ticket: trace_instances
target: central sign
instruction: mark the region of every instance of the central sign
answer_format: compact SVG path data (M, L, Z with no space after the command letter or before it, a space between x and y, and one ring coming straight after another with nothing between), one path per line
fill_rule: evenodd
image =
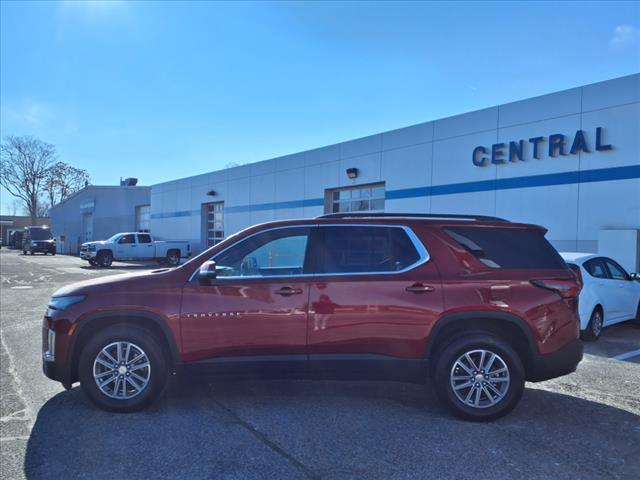
M482 167L492 164L505 164L511 162L525 161L525 145L529 143L532 147L532 158L540 159L541 152L546 142L549 157L554 157L558 155L579 154L580 152L591 153L590 147L583 130L578 130L572 139L562 134L552 134L547 137L541 136L529 138L527 142L523 139L506 143L495 143L489 148L482 146L475 147L472 154L472 161L475 166ZM596 127L595 151L607 151L612 149L612 145L604 143L603 127ZM567 153L568 140L572 140Z

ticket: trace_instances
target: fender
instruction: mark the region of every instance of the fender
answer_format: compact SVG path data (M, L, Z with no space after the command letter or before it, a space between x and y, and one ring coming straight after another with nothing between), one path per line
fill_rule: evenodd
M487 310L479 310L477 311L467 311L454 313L446 315L439 319L431 330L425 349L425 358L428 359L434 346L434 342L440 332L446 327L458 321L465 320L496 320L509 322L518 326L527 339L530 350L533 356L539 353L537 345L533 337L531 330L523 319L513 314L507 312Z
M113 310L109 311L105 311L90 315L78 323L77 330L72 337L69 349L69 354L70 358L67 360L72 360L77 353L75 344L84 329L93 322L105 318L142 319L151 321L161 329L162 333L168 344L174 367L182 363L180 359L175 339L172 333L164 320L158 315L150 312L133 310ZM66 363L70 365L76 364L75 363Z

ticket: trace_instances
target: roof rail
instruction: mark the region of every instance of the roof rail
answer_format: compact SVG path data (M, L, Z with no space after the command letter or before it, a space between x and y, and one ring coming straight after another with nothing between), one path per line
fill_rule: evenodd
M509 220L493 216L475 215L449 214L431 214L409 213L395 213L373 212L369 213L365 212L357 212L355 213L333 213L321 215L315 218L339 219L340 218L403 218L436 219L464 220L473 221L484 221L505 222L509 223Z

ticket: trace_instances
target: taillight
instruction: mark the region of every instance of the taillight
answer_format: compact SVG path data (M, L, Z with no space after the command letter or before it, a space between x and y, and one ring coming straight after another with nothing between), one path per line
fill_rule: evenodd
M579 295L582 285L581 281L574 280L552 279L535 279L530 282L536 286L557 292L562 298L571 298L576 297Z
M568 265L575 275L579 284L580 284L581 289L584 284L584 283L580 267L578 265L569 263Z

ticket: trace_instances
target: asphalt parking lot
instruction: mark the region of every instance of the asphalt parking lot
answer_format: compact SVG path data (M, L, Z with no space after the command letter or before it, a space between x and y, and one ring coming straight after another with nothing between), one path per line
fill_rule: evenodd
M512 478L597 479L640 478L640 354L623 361L610 358L640 349L640 331L625 323L605 330L599 343L585 345L587 354L574 375L528 386L520 406L507 417L491 424L473 424L454 419L437 403L434 393L424 386L370 382L250 381L226 383L176 378L161 400L146 412L124 415L107 414L90 405L77 386L69 391L44 377L41 368L41 321L49 296L62 285L93 277L153 267L117 264L109 270L97 270L70 256L26 256L3 248L0 252L1 285L0 418L0 479L91 478L341 479Z

